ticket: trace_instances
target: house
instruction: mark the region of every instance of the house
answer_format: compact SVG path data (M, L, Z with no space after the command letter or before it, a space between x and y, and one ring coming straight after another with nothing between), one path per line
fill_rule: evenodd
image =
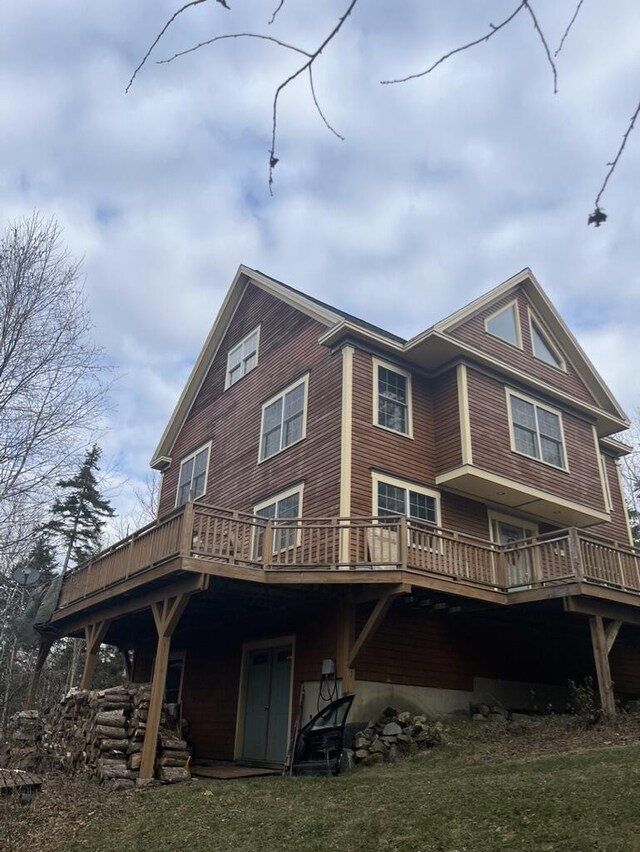
M467 710L473 701L500 701L509 708L565 703L567 682L595 673L604 712L615 713L614 696L640 696L640 560L632 542L616 460L629 449L612 436L629 426L625 415L528 268L409 341L309 297L257 271L241 265L150 463L163 474L157 520L66 576L49 628L61 636L86 636L88 653L82 684L89 687L98 646L105 641L129 651L134 680L152 679L152 696L141 775L149 778L163 693L183 707L197 757L281 763L304 683L303 721L310 716L335 667L337 689L356 694L351 717L365 721L389 703L439 714ZM42 665L52 633L45 634L38 665Z

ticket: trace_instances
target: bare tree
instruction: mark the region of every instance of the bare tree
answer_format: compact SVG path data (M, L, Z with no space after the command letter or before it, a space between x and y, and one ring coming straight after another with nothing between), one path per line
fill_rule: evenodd
M43 505L50 501L49 487L77 461L78 454L94 436L105 408L108 389L104 354L91 340L92 326L84 302L79 265L63 247L60 229L53 219L46 220L35 214L9 225L0 238L0 547L14 552L17 545L32 528Z
M280 160L276 150L279 101L286 88L299 78L307 78L311 98L321 119L329 131L340 139L345 139L328 121L319 103L314 85L313 67L352 15L358 0L345 0L344 10L334 25L319 40L315 47L305 47L285 41L268 32L239 32L215 35L157 62L164 65L206 47L231 39L255 39L271 42L279 48L303 56L300 64L289 73L275 89L272 105L271 142L268 154L268 184L272 192L274 169ZM531 23L534 36L538 39L553 76L553 92L558 92L558 72L555 60L561 52L572 30L582 8L584 0L574 0L570 7L571 15L553 54L550 45L550 41L535 12L531 0L514 0L513 8L503 20L496 24L488 23L486 31L473 40L459 44L425 68L400 77L380 81L382 85L404 83L427 76L455 55L485 43L505 29L520 15L527 15ZM137 76L169 29L181 15L204 3L213 2L228 12L233 11L227 0L191 0L175 10L160 29L133 73L126 88L128 93ZM595 208L588 218L588 223L599 227L608 217L599 205L610 179L618 164L640 112L640 102L630 119L617 152L607 167L607 172L595 198ZM279 18L286 0L274 0L275 7L267 23L269 27Z

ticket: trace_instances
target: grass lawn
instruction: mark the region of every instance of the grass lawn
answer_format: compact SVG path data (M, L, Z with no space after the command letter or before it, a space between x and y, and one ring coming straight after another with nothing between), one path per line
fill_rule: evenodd
M271 777L222 782L212 781L111 794L91 792L87 801L80 786L69 802L69 820L61 821L68 828L56 837L42 816L45 799L13 814L13 836L6 852L87 852L210 852L311 852L325 850L411 852L492 852L496 850L556 850L582 852L590 850L640 850L640 745L635 744L548 755L555 746L532 748L530 742L511 738L508 745L483 741L443 747L395 765L373 767L333 779Z

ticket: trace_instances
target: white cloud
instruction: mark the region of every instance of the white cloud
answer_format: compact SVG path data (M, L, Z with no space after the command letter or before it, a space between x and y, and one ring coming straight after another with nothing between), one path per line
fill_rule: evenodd
M637 101L637 36L640 10L629 0L606 9L586 3L558 60L560 91L553 96L550 68L530 21L523 15L488 43L453 57L428 77L398 86L380 86L378 80L419 70L464 40L478 37L515 7L506 0L485 4L408 0L392 12L383 0L359 4L336 41L325 51L315 70L315 87L326 117L346 139L332 137L317 114L304 77L283 93L279 118L275 196L271 199L266 182L273 90L296 65L299 56L258 40L224 41L168 65L147 64L128 95L123 90L132 71L175 5L169 0L97 5L68 0L63 8L37 0L27 0L4 9L0 45L0 186L5 220L38 209L59 218L71 251L84 257L87 292L99 339L122 372L114 394L117 406L102 444L126 477L138 482L238 264L243 262L408 337L529 264L623 404L632 411L639 407L635 374L640 336L640 283L636 261L640 216L635 190L640 176L637 135L632 138L603 204L611 220L597 231L585 225L596 192ZM265 25L272 7L252 0L227 12L213 0L181 16L153 55L160 59L214 34L257 29L308 48L317 45L344 9L344 2L286 3L273 27ZM568 0L540 6L538 13L554 47L576 6ZM127 490L118 499L124 507L132 500Z

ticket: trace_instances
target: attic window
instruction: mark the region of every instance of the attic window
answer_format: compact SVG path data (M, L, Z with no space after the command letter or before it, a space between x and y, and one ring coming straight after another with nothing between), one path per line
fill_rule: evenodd
M225 389L236 383L256 366L258 361L258 351L260 326L258 326L228 352L227 361L227 371L226 376Z
M513 302L490 316L485 321L485 330L490 334L506 342L522 349L517 302Z
M549 365L561 369L565 368L563 362L534 320L532 318L531 323L531 334L533 354L538 359Z

